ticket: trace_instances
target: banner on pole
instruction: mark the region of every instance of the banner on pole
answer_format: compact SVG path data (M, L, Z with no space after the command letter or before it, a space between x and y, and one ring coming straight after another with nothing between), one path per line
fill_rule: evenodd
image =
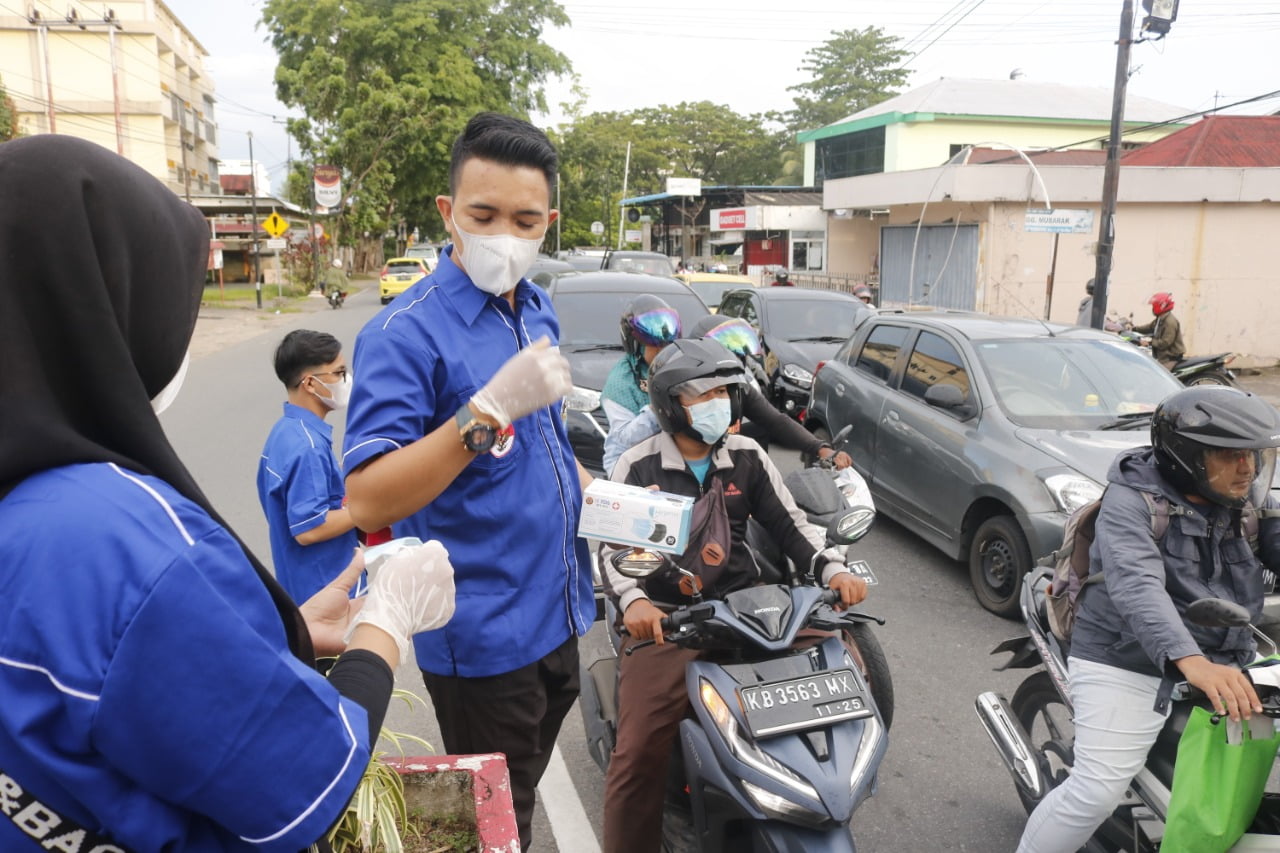
M316 204L328 208L333 208L338 206L341 200L341 172L338 167L329 165L317 165L314 169L315 197Z

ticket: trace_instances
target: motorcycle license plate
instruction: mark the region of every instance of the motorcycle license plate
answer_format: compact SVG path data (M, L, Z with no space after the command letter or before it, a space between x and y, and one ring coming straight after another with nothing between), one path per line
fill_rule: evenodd
M874 712L869 701L860 688L852 671L847 668L813 673L804 677L739 688L739 696L752 736L757 738L824 725L834 722L871 716Z

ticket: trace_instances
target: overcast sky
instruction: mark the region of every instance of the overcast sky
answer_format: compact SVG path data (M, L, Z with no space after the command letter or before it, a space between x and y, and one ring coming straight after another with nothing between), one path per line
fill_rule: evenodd
M588 110L623 110L706 99L744 113L789 109L793 94L786 89L807 79L800 69L806 51L823 43L834 31L880 26L911 52L909 89L942 77L1006 78L1017 68L1025 79L1111 88L1123 0L691 0L561 0L573 25L547 33L548 41L568 56L588 96ZM1181 0L1178 19L1166 40L1134 45L1129 93L1200 111L1280 90L1280 0ZM254 156L266 163L277 181L291 152L280 120L289 112L274 99L275 56L258 24L261 3L253 0L165 0L208 51L219 107L219 154L226 159L248 157L247 130L254 133ZM538 122L551 126L563 120L559 104L569 98L569 79L548 87L550 113ZM1280 96L1229 110L1234 113L1262 114L1280 111ZM1144 13L1136 0L1138 21Z

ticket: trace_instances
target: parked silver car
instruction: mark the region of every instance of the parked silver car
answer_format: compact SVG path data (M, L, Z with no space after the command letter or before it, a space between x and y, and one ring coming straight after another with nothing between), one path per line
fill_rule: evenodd
M882 313L868 319L816 374L805 424L824 436L852 424L849 449L856 469L867 479L879 509L955 559L968 560L971 582L981 606L1004 617L1017 614L1021 579L1037 558L1058 547L1068 513L1101 495L1108 469L1118 451L1149 442L1150 413L1165 396L1182 388L1170 373L1113 335L1092 329L966 312Z

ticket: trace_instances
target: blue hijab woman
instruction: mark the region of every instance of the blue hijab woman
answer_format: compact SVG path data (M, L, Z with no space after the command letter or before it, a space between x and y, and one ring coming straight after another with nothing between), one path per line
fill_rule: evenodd
M0 144L0 481L0 804L0 851L92 850L297 851L322 838L350 798L367 764L390 694L398 640L391 629L352 618L342 586L355 581L361 561L300 609L219 518L165 437L152 402L170 398L182 378L203 289L209 238L204 217L142 169L97 145L65 136L41 135ZM353 639L326 681L314 668L314 652L338 652L349 628Z

